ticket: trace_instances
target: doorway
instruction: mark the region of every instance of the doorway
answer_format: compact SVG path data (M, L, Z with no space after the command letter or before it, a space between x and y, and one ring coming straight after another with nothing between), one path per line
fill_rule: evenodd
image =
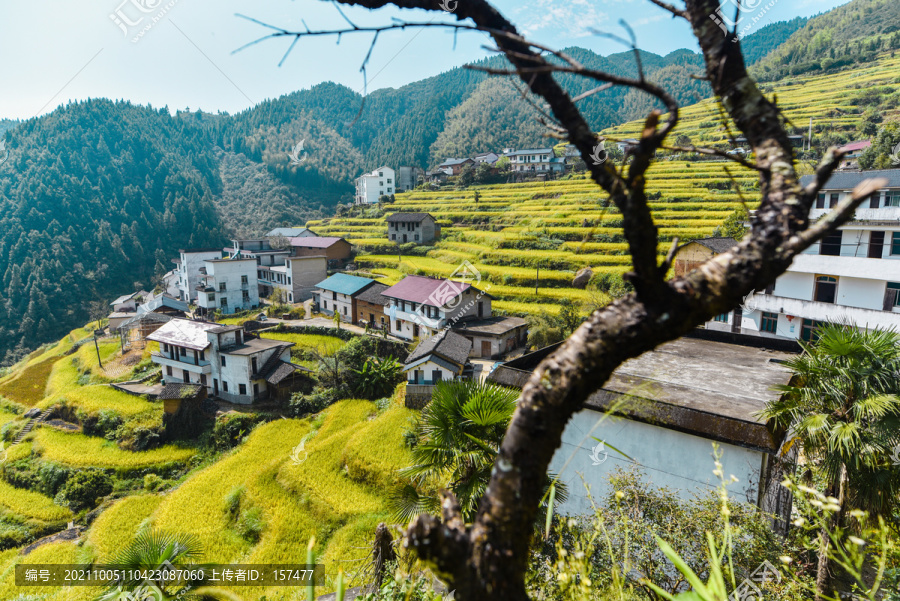
M491 345L490 341L481 341L481 357L491 357L492 354L491 349Z
M870 238L867 256L869 258L882 258L885 236L885 231L872 231L870 234Z

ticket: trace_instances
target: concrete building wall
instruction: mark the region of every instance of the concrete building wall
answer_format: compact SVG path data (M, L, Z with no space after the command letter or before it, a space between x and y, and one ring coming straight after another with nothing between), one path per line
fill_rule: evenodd
M215 291L202 293L198 300L200 306L210 310L215 309L228 313L232 313L242 310L247 310L260 305L256 260L251 259L241 260L211 261L205 262L207 273L206 283ZM216 300L210 300L214 294Z
M589 485L591 497L598 500L610 492L608 478L617 468L626 469L634 463L606 446L593 453L598 444L594 437L607 442L627 455L644 471L645 479L656 487L668 487L681 499L690 499L695 492L713 492L720 482L713 473L714 465L712 441L693 435L624 418L607 418L598 426L604 414L586 408L575 415L564 430L561 446L554 455L549 468L568 486L569 499L558 508L562 513L572 515L593 513L585 486ZM739 481L729 486L730 494L743 502L757 504L764 453L725 443L717 443L721 451L725 478L735 475ZM592 454L600 461L596 466Z
M847 277L838 277L836 304L882 311L886 285L885 281Z
M393 195L397 190L397 184L395 172L392 168L387 167L383 167L368 174L366 174L356 179L356 204L368 204L377 203L381 195Z
M328 315L332 315L336 312L340 315L342 321L356 323L356 301L349 295L323 290L316 290L316 295L319 300L319 310Z
M290 280L288 284L290 293L289 302L296 303L307 300L312 297L317 283L327 278L327 258L323 256L310 256L308 257L294 257L287 259L286 265Z
M181 294L179 298L189 303L197 299L198 293L196 286L200 284L200 268L205 266L205 261L215 259L221 258L222 254L219 250L209 250L211 251L188 252L180 252L180 262L178 270L178 286Z
M773 294L777 296L807 300L812 300L815 275L807 273L787 272L777 279Z
M389 327L388 322L388 317L384 311L385 307L381 305L367 302L361 300L357 300L357 307L358 321L364 321L372 325L376 328L380 329Z
M431 361L427 361L410 369L406 370L408 384L417 384L421 385L430 384L434 384L434 371L440 372L443 381L452 380L456 377L455 373Z
M695 242L686 245L679 250L673 265L676 276L683 276L699 266L713 256L713 251L706 247Z

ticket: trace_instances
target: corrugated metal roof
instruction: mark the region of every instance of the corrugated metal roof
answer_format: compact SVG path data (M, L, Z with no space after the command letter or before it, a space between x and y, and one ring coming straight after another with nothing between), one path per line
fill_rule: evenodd
M184 347L194 350L203 350L210 345L206 333L220 326L215 323L193 321L185 319L173 319L149 335L147 339L180 347Z
M324 280L316 285L317 288L351 296L355 295L375 283L375 280L341 273L332 276Z

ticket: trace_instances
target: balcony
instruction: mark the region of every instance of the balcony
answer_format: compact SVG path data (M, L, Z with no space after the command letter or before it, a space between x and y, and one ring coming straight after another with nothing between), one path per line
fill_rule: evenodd
M163 366L169 366L198 374L211 374L211 364L207 361L199 361L195 363L192 356L187 356L180 358L183 360L173 359L167 355L159 352L150 353L152 360L156 363Z
M869 225L880 224L889 225L893 224L900 225L900 207L890 206L875 209L869 208L859 208L855 211L854 218L847 224L850 225L864 223ZM814 220L827 214L833 210L828 208L818 209L813 208L810 212L810 219Z
M392 315L388 310L387 315L393 320L399 320L409 322L433 329L442 329L446 324L446 316L439 315L435 318L427 317L415 311L404 311L397 308Z
M817 274L825 274L833 276L900 282L900 259L887 259L809 254L802 253L796 256L787 271L791 272Z
M900 314L896 308L892 311L881 311L813 301L789 298L766 294L756 294L752 298L753 307L757 310L788 315L803 319L838 322L847 321L868 328L891 328L900 329Z

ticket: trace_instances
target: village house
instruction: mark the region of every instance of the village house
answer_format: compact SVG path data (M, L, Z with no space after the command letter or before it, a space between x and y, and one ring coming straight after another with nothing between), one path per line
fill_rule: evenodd
M396 179L395 172L391 167L383 166L369 173L363 175L356 179L356 189L355 204L371 204L378 203L380 198L384 196L393 194L396 190Z
M197 303L202 314L217 310L225 314L256 308L260 305L256 258L233 258L231 259L217 259L205 261L199 278Z
M397 192L402 192L409 191L418 186L420 178L424 178L424 172L420 167L410 166L400 166L396 172L397 184L395 190Z
M389 327L387 314L385 308L390 305L390 300L382 294L389 286L376 281L375 283L367 287L356 296L357 312L358 321L359 325L366 326L378 330L384 330Z
M773 346L761 345L751 337L746 344L730 344L691 336L670 342L622 364L598 392L593 393L567 425L550 467L568 487L569 499L559 507L562 514L590 514L593 510L585 485L595 501L609 493L609 476L618 468L638 467L653 487L666 487L682 499L715 492L720 483L714 474L713 443L721 450L725 479L733 475L739 480L730 486L728 493L773 514L784 517L790 514L790 497L780 483L783 477L774 466L785 434L757 416L767 403L779 398L773 387L789 383L792 374L782 363L800 349L793 341L771 341ZM489 382L522 389L541 360L558 347L559 343L497 367L487 378ZM607 416L613 407L617 417Z
M339 314L342 321L356 323L358 319L357 296L369 287L375 284L375 280L346 274L338 273L318 283L317 288L313 294L314 301L319 311L329 315Z
M443 381L453 380L462 377L470 351L472 343L466 338L450 331L445 331L421 341L405 361L404 370L407 376L406 403L408 407L420 408L430 400L434 386Z
M814 340L816 328L826 322L850 322L861 328L900 329L900 169L860 172L835 172L823 187L810 212L810 219L814 221L824 216L851 194L853 189L865 179L881 177L888 179L888 185L877 192L856 211L853 219L795 257L789 268L772 285L751 295L736 310L718 316L705 325L708 329L751 334L768 337ZM813 176L803 176L801 186L809 185Z
M528 172L537 173L556 173L564 171L565 167L565 159L555 157L552 147L548 148L526 149L514 151L509 154L510 160L510 169L515 172L524 173Z
M174 319L161 327L147 338L159 343L160 351L152 354L152 360L161 366L163 373L163 385L174 383L200 384L205 387L210 395L231 403L246 404L269 398L281 398L293 388L304 386L308 370L290 362L290 350L294 343L256 338L245 334L240 326L223 326L213 323Z
M729 237L710 237L689 242L679 247L673 263L674 272L675 276L683 276L701 265L711 258L732 248L737 244L736 239Z
M487 163L491 166L494 166L501 156L493 152L486 152L477 154L473 158L473 160L476 165L483 163Z
M840 148L840 151L847 153L842 158L839 167L842 170L857 170L860 168L859 163L859 159L867 148L871 147L871 140L864 140L852 142Z
M201 270L205 265L206 260L222 258L223 255L221 249L213 248L201 248L197 249L180 249L178 259L173 259L178 273L178 285L181 300L191 303L197 299L198 295L197 287L200 283Z
M279 227L273 229L266 234L266 238L283 237L287 238L302 237L314 237L319 235L313 231L304 227Z
M149 295L146 291L142 290L125 295L119 297L110 303L113 312L118 313L134 313L140 305Z
M398 244L412 243L425 244L433 242L440 236L441 227L429 213L395 213L385 218L388 225L388 236L389 240Z
M137 311L131 314L129 319L117 325L114 330L111 325L111 331L118 331L123 349L131 348L136 345L141 348L145 347L148 336L165 324L175 318L184 318L191 309L186 302L167 295L159 295L138 307Z
M351 257L352 253L352 245L344 239L339 237L328 237L320 236L318 237L310 237L290 238L289 240L293 250L293 256L318 256L325 255L328 261L329 267L343 267Z
M489 317L491 313L491 296L468 283L444 279L410 275L381 293L391 301L388 310L391 335L407 340L429 337L449 325L454 325L461 320Z
M498 358L510 352L527 346L528 330L527 321L520 317L511 317L495 316L482 319L462 320L452 327L454 332L467 338L472 344L470 356L484 358Z
M455 176L459 174L465 165L474 165L475 163L471 158L446 158L436 169L445 173L445 174Z
M281 291L284 295L284 300L289 303L298 303L312 298L318 282L327 276L327 259L324 255L298 257L286 257L284 264L270 267L257 267L257 273L260 295L266 297L271 297L276 290Z
M233 240L231 246L223 249L223 258L251 258L256 260L257 265L269 267L273 266L284 265L286 257L292 254L292 249L289 244L284 248L276 248L272 246L270 239L267 238L263 239Z

